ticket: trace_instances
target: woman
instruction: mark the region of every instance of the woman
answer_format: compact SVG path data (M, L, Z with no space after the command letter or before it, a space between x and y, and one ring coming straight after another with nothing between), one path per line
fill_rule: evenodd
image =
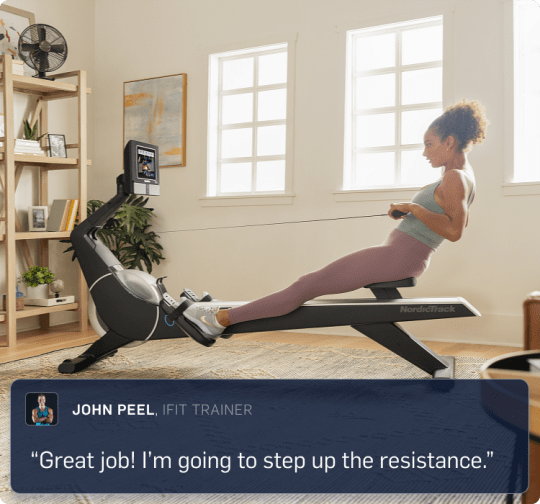
M454 242L460 239L468 223L469 207L475 195L475 180L473 171L465 155L473 145L484 141L488 122L485 116L484 108L479 102L463 100L448 109L430 125L424 136L425 148L423 154L434 168L444 167L444 173L440 180L421 189L410 202L391 204L388 213L390 217L401 221L382 245L360 250L341 258L322 269L303 276L288 288L239 307L226 310L207 306L203 303L195 303L185 310L184 316L199 328L202 336L209 340L216 340L227 326L245 321L283 315L292 311L307 301L319 296L349 292L373 283L417 277L427 269L432 254L445 239ZM391 215L395 209L407 215L398 218Z

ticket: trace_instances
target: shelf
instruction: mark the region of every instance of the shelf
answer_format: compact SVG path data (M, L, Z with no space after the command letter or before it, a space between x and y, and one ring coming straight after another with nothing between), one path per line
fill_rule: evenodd
M19 163L40 165L44 165L48 170L60 169L79 168L79 162L78 158L67 158L53 157L19 154L15 154L14 157L15 163ZM0 164L3 164L4 156L3 147L0 150ZM91 160L87 160L87 166L92 165Z
M43 97L43 99L57 99L72 96L77 96L78 89L77 85L63 82L53 81L37 78L17 75L13 74L13 88L14 92L37 94ZM91 89L87 87L87 94L91 93ZM0 85L0 90L2 90L4 86ZM3 76L0 72L0 80Z
M56 312L77 310L79 307L79 303L71 303L67 304L49 307L33 306L25 306L23 310L16 311L16 319L24 318L46 314ZM4 323L6 318L5 311L0 311L0 323Z
M51 80L13 74L6 65L12 61L8 55L0 55L0 91L4 96L4 119L6 132L0 136L0 172L4 170L4 176L0 182L4 211L0 221L7 230L1 229L0 244L5 251L5 291L11 303L17 281L17 248L21 251L25 269L36 265L49 266L51 249L49 240L69 240L70 232L27 232L18 218L15 195L24 169L35 167L32 171L38 182L39 205L44 206L49 202L50 171L75 169L78 173L78 196L81 218L86 218L87 194L87 167L92 164L87 158L87 95L92 91L87 86L87 76L84 70L71 71L50 75L56 80ZM75 143L66 144L66 149L78 149L67 152L70 157L48 157L49 150L44 148L44 155L36 155L16 149L15 126L15 114L21 107L18 92L34 98L26 101L30 104L34 101L34 109L27 118L33 125L39 120L39 131L44 132L49 131L49 101L58 99L69 98L77 113L77 124L70 125ZM17 346L17 327L19 320L28 317L38 317L41 332L49 330L50 313L76 310L79 317L78 325L80 331L87 331L87 288L83 274L79 269L77 293L78 302L51 307L29 306L20 311L0 312L0 323L5 323L7 347ZM36 252L31 254L29 241L34 241ZM45 139L40 142L45 148ZM30 198L30 194L25 194L24 198Z
M45 239L51 240L62 239L69 239L71 233L68 231L64 231L62 232L19 232L15 233L15 240L22 240ZM0 242L5 241L5 234L0 234Z

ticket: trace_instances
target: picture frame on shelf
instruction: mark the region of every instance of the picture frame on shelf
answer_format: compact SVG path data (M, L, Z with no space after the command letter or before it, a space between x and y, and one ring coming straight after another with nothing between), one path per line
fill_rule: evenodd
M124 82L124 116L123 125L124 147L129 140L137 140L160 146L159 153L159 168L179 166L186 166L186 117L187 95L187 73L178 74Z
M28 213L29 231L35 232L45 232L47 228L48 210L48 206L29 206L28 209Z
M18 50L19 35L29 26L35 24L35 15L31 12L3 4L0 7L0 54L9 54L16 60L21 60ZM30 67L24 64L24 75L32 76L35 72Z
M67 158L67 150L66 146L65 135L53 134L48 134L49 157L62 157Z

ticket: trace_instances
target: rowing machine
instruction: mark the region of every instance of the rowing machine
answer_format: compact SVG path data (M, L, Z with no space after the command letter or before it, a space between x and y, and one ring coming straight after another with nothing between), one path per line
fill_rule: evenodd
M82 354L74 359L65 360L59 367L60 373L74 373L82 370L99 360L114 354L120 347L135 346L151 340L190 337L210 347L214 342L203 337L197 328L181 315L192 302L204 302L226 309L239 306L247 302L216 301L206 293L201 300L187 289L177 302L167 293L162 278L157 279L144 271L124 269L112 253L97 237L96 233L115 213L130 194L159 195L158 147L141 142L129 141L124 152L124 173L117 178L117 194L109 201L74 229L70 238L90 290L91 298L89 317L93 328L101 337ZM403 299L397 288L413 287L416 283L414 277L402 280L367 285L377 299L331 300L310 301L286 315L234 324L228 327L223 334L224 338L243 333L290 330L304 328L350 326L374 340L436 378L454 378L454 357L439 356L415 338L397 323L407 321L479 316L479 312L462 298L415 298Z

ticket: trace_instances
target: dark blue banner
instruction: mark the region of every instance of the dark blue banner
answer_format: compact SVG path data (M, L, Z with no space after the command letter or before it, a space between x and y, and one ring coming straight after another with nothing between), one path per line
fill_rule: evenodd
M11 486L16 492L27 493L523 493L528 487L528 386L523 380L16 380L11 388Z

